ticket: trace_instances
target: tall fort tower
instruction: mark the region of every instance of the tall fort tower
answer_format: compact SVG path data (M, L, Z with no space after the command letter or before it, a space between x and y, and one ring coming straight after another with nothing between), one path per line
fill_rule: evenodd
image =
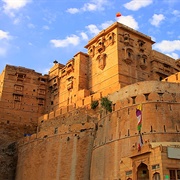
M150 37L132 29L122 24L116 22L106 29L100 32L97 36L90 40L86 46L88 54L80 52L74 55L72 59L68 61L66 66L56 62L49 72L49 90L47 111L51 111L63 106L72 105L76 106L79 100L96 93L104 93L104 95L117 91L121 88L134 83L142 81L156 80L159 81L179 71L180 68L179 61L174 61L174 59L167 56L152 49L153 42Z
M46 76L26 68L7 65L1 76L0 97L1 113L0 117L1 129L4 138L0 139L4 143L0 158L2 165L0 178L15 177L16 180L33 180L39 179L48 180L52 179L69 180L77 179L82 180L139 180L150 179L150 180L179 178L180 168L180 158L178 154L180 147L180 138L179 134L180 128L179 112L180 104L180 88L179 84L180 76L180 62L152 49L153 42L150 37L117 22L116 22L91 39L86 46L87 53L79 52L64 65L56 61ZM137 107L141 112L141 130L137 129L138 120L136 115ZM16 147L18 147L17 156L17 163L11 163L16 156ZM12 173L16 166L15 175ZM10 169L4 170L7 165Z

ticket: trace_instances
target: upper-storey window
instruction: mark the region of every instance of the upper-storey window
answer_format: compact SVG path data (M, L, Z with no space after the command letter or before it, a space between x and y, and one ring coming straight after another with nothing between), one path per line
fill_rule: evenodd
M23 86L15 85L14 88L16 91L22 91L23 90Z
M125 32L123 36L124 36L124 43L127 47L128 46L130 41L130 37L129 33Z
M124 39L125 41L129 40L129 36L130 38L129 33L125 32L124 35Z
M67 73L65 67L63 70L62 68L61 75L62 77L66 75Z
M19 101L20 103L22 96L20 95L14 95L14 101Z
M26 75L27 74L17 73L16 72L17 80L17 81L21 82L25 79Z
M127 50L127 58L134 60L133 59L133 50L129 48Z
M38 100L38 105L39 105L43 106L45 102L45 100L40 98Z
M67 73L73 72L74 68L73 69L74 64L72 60L71 62L70 62L66 65L66 69Z
M144 47L142 46L146 43L144 41L140 40L138 40L139 47Z
M39 81L42 82L46 82L46 79L44 78L39 78Z
M97 45L97 49L98 53L102 53L105 49L104 42L104 37L102 37L98 40Z
M107 34L106 38L104 39L106 39L105 44L106 42L106 46L111 45L113 45L114 41L114 39L115 33L113 32L109 32L111 33Z
M130 52L128 52L128 57L131 58L131 56L132 56Z
M145 42L142 40L138 40L139 50L140 52L144 52L145 48L144 46Z
M167 64L163 64L165 68L169 68L171 67Z
M45 94L45 90L43 89L39 89L38 91L39 95L44 95Z
M94 57L95 51L95 46L91 46L88 48L88 52L90 57Z
M22 74L18 74L17 77L20 78L24 78L24 75Z

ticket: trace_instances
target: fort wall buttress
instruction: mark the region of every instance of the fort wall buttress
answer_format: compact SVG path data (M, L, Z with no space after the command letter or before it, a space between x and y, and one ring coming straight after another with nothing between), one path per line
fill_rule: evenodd
M35 135L33 140L31 137L26 137L29 138L25 141L23 140L19 142L19 151L17 171L16 175L16 179L62 179L90 179L90 169L92 149L94 138L94 124L75 125L75 124L71 127L65 125L59 128L54 132L56 134L50 134L40 138L39 136L35 137Z
M180 87L178 83L168 83L153 81L141 82L125 87L107 97L113 102L113 112L108 114L104 110L101 114L97 126L97 131L93 145L91 169L91 179L102 179L106 177L111 179L119 177L119 163L122 158L138 153L137 146L139 139L139 133L137 129L137 124L136 111L137 105L142 104L142 127L141 131L143 139L145 145L151 142L174 142L178 140L177 137L180 129L179 124L179 113L178 109L180 100L180 94L176 93ZM90 110L86 109L87 114L86 119L84 119L85 115L81 116L81 111L76 110L74 111L64 111L60 109L45 115L39 118L39 125L40 131L35 138L42 139L53 136L56 131L62 134L68 134L69 131L74 132L74 131L78 132L84 129L88 130L92 126L80 124L88 122L88 115L90 114ZM90 96L81 101L80 107L86 107L91 101L102 97L102 93L97 93L92 96ZM81 123L78 125L73 125L73 123ZM63 125L68 123L70 126ZM71 145L67 147L71 149ZM67 107L64 108L67 110Z
M139 86L138 90L136 89L136 85L129 86L129 88L122 88L120 91L110 95L108 98L113 101L114 107L114 112L103 115L98 122L98 128L95 139L94 144L92 158L91 175L91 179L100 179L107 178L114 179L119 178L117 171L121 168L119 163L123 157L133 156L133 154L137 155L142 153L138 151L139 136L140 138L139 132L137 128L137 124L136 109L139 104L142 104L142 125L141 132L144 143L144 145L148 144L151 142L174 142L178 141L180 126L179 115L178 108L180 104L179 93L173 94L179 89L179 85L172 83L168 84L155 82L150 82L152 89L148 89L148 92L145 86L146 82L136 84ZM128 94L126 97L126 93Z

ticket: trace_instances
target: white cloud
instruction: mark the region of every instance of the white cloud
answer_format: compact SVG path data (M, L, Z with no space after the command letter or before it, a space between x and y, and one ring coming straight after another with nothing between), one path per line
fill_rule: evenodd
M150 19L151 24L157 27L159 26L160 22L164 20L165 18L163 14L159 14L158 16L158 14L154 14L151 20Z
M88 35L84 32L82 32L81 35L83 40L88 40Z
M75 14L79 12L79 9L75 8L70 8L65 11L71 14Z
M179 50L180 52L180 40L169 41L167 40L162 40L164 41L155 44L154 47L154 48L159 50L163 52L164 53L168 53L172 52L176 50Z
M178 59L179 58L178 54L174 53L170 53L172 54L166 54L166 55L171 57L175 59Z
M101 24L102 29L105 29L114 23L113 21L106 21L106 22Z
M178 17L180 17L180 11L178 10L173 10L172 14Z
M0 30L0 40L3 39L8 39L6 40L10 39L11 35L10 37L9 32L6 32L2 30Z
M15 16L14 15L13 11L16 11L22 8L27 4L31 2L31 0L2 0L4 3L3 8L5 13L6 13L11 16Z
M92 24L89 25L85 27L87 28L89 33L95 35L97 35L100 31L96 25Z
M5 56L7 52L7 49L3 47L0 47L0 56Z
M13 37L8 34L10 33L2 30L0 30L0 56L5 56L7 53L10 45L9 40L13 39L11 38Z
M138 24L134 18L132 18L134 17L129 15L127 16L122 16L117 18L117 21L132 28L137 30L139 28Z
M124 7L128 9L129 10L133 10L134 11L138 10L143 7L145 7L149 5L154 1L152 0L133 0L129 2L125 4L124 3Z
M107 21L103 23L102 24L97 26L98 25L91 24L85 27L87 29L87 33L88 33L92 36L96 36L98 33L104 29L108 28L109 26L113 24L113 21Z
M19 24L21 20L19 18L15 18L13 22L13 24L17 25L18 24Z
M49 24L51 24L56 21L57 15L57 14L50 11L46 9L44 10L43 11L44 15L43 20L47 22Z
M49 30L50 29L49 26L45 25L42 27L42 28L46 30Z
M80 38L76 35L72 35L67 37L65 37L67 38L62 40L58 39L54 39L50 40L50 43L52 43L54 47L67 47L67 46L72 44L73 45L75 46L79 44L80 40Z
M94 11L98 8L97 4L87 3L85 4L84 5L81 9L84 11Z
M108 0L91 0L90 3L86 3L83 5L84 6L78 9L79 8L70 8L65 11L72 14L75 14L80 12L84 12L91 11L89 12L94 11L99 11L104 10L104 6L107 6L108 4Z
M27 28L34 29L35 27L35 25L31 23L30 22L27 26L29 27Z

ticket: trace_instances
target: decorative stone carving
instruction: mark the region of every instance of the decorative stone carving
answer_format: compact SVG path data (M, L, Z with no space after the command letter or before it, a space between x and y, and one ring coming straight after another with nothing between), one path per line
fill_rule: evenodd
M65 68L64 67L61 71L61 77L67 76L66 75L67 73Z
M144 54L140 55L138 55L138 59L140 68L144 70L145 69L147 68L147 56Z
M133 62L134 58L134 54L132 49L128 47L125 47L124 50L124 56L123 60L128 64L131 64Z
M127 47L128 46L130 41L130 37L129 33L125 32L124 35L124 43Z
M73 88L73 78L75 77L72 76L68 78L67 81L67 90L69 90Z
M105 51L104 38L105 37L102 37L98 40L96 48L97 52L97 53L101 53Z
M74 71L74 59L72 59L67 63L66 68L66 72L69 73Z
M115 34L112 32L110 32L106 37L106 45L108 46L109 45L113 45L114 43L114 38Z
M94 57L95 53L95 46L90 46L88 49L88 53L91 58Z
M106 54L104 53L100 55L97 57L98 65L98 67L102 70L105 68L106 64Z
M138 40L139 50L139 51L143 53L145 50L145 45L144 47L145 42L142 40Z

